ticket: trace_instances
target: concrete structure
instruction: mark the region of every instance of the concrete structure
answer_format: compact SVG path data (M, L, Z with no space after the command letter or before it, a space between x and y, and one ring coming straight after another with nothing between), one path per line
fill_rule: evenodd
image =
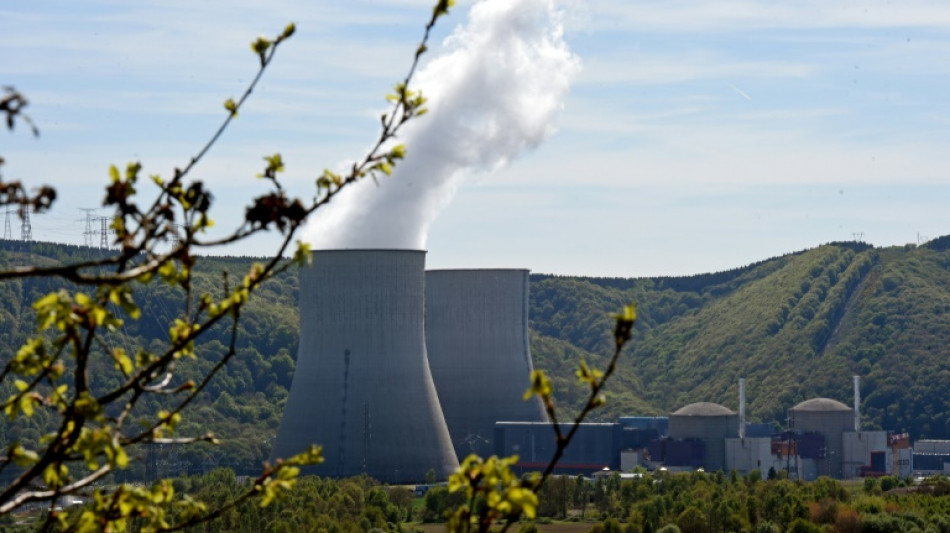
M305 470L309 473L337 477L365 474L386 482L404 483L422 481L430 468L443 480L458 466L427 362L424 334L424 251L403 250L335 250L313 252L313 267L300 270L300 339L295 375L272 454L273 458L294 455L312 443L322 444L325 462Z
M910 467L916 475L932 475L945 472L950 470L950 440L935 440L923 439L914 442Z
M890 474L892 469L889 465L893 465L893 457L888 446L888 435L886 431L860 431L842 433L843 458L842 462L843 478L850 479L872 475Z
M772 437L758 437L754 438L746 437L744 438L731 438L725 439L725 471L735 470L739 474L746 475L754 470L759 470L764 477L771 468L778 472L797 465L797 461L792 465L787 456L772 452Z
M861 431L861 426L860 405L861 401L860 388L860 376L855 375L853 378L853 383L854 399L853 403L854 425L853 431L857 432Z
M523 401L523 393L530 386L531 362L528 328L528 271L520 269L480 269L476 270L435 270L426 272L426 346L431 372L456 453L460 461L473 452L485 458L494 452L494 423L500 421L542 422L547 420L539 398Z
M928 476L946 472L950 467L950 455L944 454L923 454L914 452L912 460L912 466L914 474Z
M744 425L744 434L746 438L761 438L770 437L777 432L777 431L774 425L770 423L760 423L746 422Z
M738 382L739 388L739 421L738 434L739 438L746 438L746 425L745 404L746 400L745 387L745 378L740 378Z
M707 471L723 470L725 466L725 439L738 436L739 426L739 416L731 410L721 405L708 402L700 402L685 406L670 415L669 426L669 436L674 439L700 439L705 445L705 451L703 465Z
M622 427L618 424L604 423L583 423L566 449L554 472L560 474L589 476L606 467L612 470L619 470L621 466ZM501 457L505 456L518 455L520 459L513 469L518 473L543 471L552 457L556 449L555 435L551 423L527 422L497 422L495 426L495 454ZM563 423L560 429L565 433L570 430L571 423Z
M651 463L658 467L662 466L670 469L675 468L681 468L685 471L695 470L706 467L706 444L702 439L694 438L676 439L668 437L650 441L647 451Z
M945 454L950 455L950 440L921 439L914 442L913 448L915 453L930 454Z
M620 457L620 469L624 472L629 472L642 465L642 455L640 451L626 450L622 450Z
M618 422L626 429L645 430L652 430L656 431L659 437L667 436L669 428L669 417L661 416L623 416L618 418Z
M817 459L817 474L833 477L839 479L843 477L843 433L854 431L855 419L853 409L838 401L826 398L815 398L798 404L789 410L789 420L790 428L797 433L817 433L824 437L824 450Z
M914 470L913 463L913 450L909 448L894 448L892 451L893 466L891 472L892 474L902 478L911 476Z

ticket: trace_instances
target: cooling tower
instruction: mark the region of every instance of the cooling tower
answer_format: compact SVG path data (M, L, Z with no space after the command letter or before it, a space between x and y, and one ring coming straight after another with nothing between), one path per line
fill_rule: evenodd
M455 450L460 460L473 453L486 457L494 453L494 423L500 421L543 422L547 420L540 402L536 397L524 402L523 394L530 384L531 362L528 331L528 271L519 269L486 269L482 270L435 270L426 272L426 340L430 367Z
M313 442L322 445L325 462L304 472L341 478L364 473L383 482L421 482L431 468L440 479L446 479L458 466L429 369L424 338L424 251L403 250L333 250L313 252L313 266L300 270L300 340L295 374L272 456L284 457L300 452Z

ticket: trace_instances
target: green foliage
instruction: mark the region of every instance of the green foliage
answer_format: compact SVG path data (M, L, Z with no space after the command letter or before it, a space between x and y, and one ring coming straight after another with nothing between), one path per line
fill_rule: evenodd
M288 198L278 176L285 168L280 153L263 157L266 165L259 177L268 180L268 192L250 200L243 222L214 239L205 234L214 222L207 216L214 196L192 172L236 117L284 41L296 32L292 22L276 37L260 37L250 44L260 66L240 97L223 102L227 114L207 141L184 166L175 168L170 177L150 175L152 188L146 197L139 192L140 162L109 166L103 206L113 210L111 221L115 247L92 259L28 261L0 267L0 280L13 280L3 287L19 316L7 311L0 318L6 349L0 357L0 407L6 417L0 472L8 474L0 490L0 517L39 501L49 506L42 528L84 532L140 530L146 532L175 529L219 518L253 498L264 508L295 488L300 466L322 462L321 450L316 444L296 455L263 465L257 478L213 508L187 494L178 495L170 478L147 484L115 483L130 466L130 454L142 452L152 456L156 446L219 442L204 426L188 427L184 414L200 407L197 401L223 369L243 356L246 363L259 368L270 366L257 352L238 345L239 335L256 326L239 327L251 296L292 264L283 258L307 218L347 186L367 177L392 174L392 165L406 154L404 146L388 147L404 124L425 113L425 97L408 88L436 20L447 13L452 0L437 1L409 70L398 86L389 114L383 116L375 146L343 176L330 173L330 183L318 183L311 199ZM284 238L262 262L251 264L232 281L226 268L219 284L196 277L199 252L243 240L274 227ZM56 191L44 186L31 196L19 182L0 183L0 205L43 211L51 207ZM285 338L278 341L276 376L259 380L245 368L233 390L276 381L286 384L289 365ZM11 88L0 101L9 129L18 121L33 125L22 111L27 99ZM381 494L370 492L379 520L361 516L360 530L402 519ZM214 400L214 409L237 419L250 415L223 390ZM79 510L58 508L57 499L83 491L93 500ZM306 263L309 247L298 243L293 263ZM143 301L144 286L154 288L154 298ZM146 315L141 328L128 327ZM291 328L277 328L286 337Z
M728 272L680 278L605 279L532 276L531 308L532 350L536 368L545 370L558 397L577 404L582 399L570 390L571 361L581 358L599 364L611 340L604 333L612 307L634 298L639 304L640 319L634 331L630 356L623 359L607 391L612 401L597 415L606 421L625 414L665 414L695 401L713 401L737 409L736 377L747 377L748 416L782 424L790 407L811 397L831 397L850 403L849 375L862 375L863 417L867 427L909 431L913 438L950 438L950 397L942 393L950 387L950 372L943 363L950 355L950 251L922 247L877 249L852 243L837 243L768 260Z
M813 482L793 482L785 480L745 482L725 476L698 474L674 474L657 472L655 476L594 485L593 491L605 499L618 501L618 505L606 508L592 531L656 532L664 530L690 532L748 531L758 533L773 533L782 531L857 533L864 531L942 531L949 525L950 502L944 493L925 485L905 491L893 491L881 497L853 496L836 481L827 478ZM577 517L581 506L574 501L566 512ZM539 510L549 507L545 500L551 493L542 490ZM934 479L934 483L950 483Z
M411 491L400 487L383 487L371 479L362 477L340 480L333 480L307 476L298 479L294 489L264 508L251 501L237 506L212 523L202 526L202 530L207 532L252 533L263 531L318 531L361 532L376 528L382 531L393 532L403 531L400 525L409 520L412 502ZM212 503L223 503L248 489L248 482L239 480L229 470L216 470L204 475L176 479L177 488L195 499Z
M424 497L425 506L424 509L423 521L428 522L440 522L445 521L450 512L465 503L466 497L464 493L456 491L450 493L447 487L441 486L429 488Z
M218 447L198 447L177 453L181 467L165 473L173 475L204 470L208 464L227 464L246 474L254 473L270 453L270 438L276 433L293 374L298 325L296 297L297 277L294 271L285 271L271 279L258 296L245 304L238 327L237 355L192 403L192 413L179 423L178 431L184 434L214 433L223 443ZM183 307L184 294L181 289L162 284L148 284L136 291L137 302L144 312L140 320L128 320L112 339L113 358L89 361L91 371L104 378L118 370L116 357L126 353L125 366L141 347L158 346L169 336L162 325L171 322ZM229 331L224 323L209 329L195 348L196 359L179 360L175 386L198 380L226 353ZM250 267L254 259L206 258L194 266L192 284L209 292L221 278L221 272L240 273ZM51 416L25 422L22 417L12 420L7 417L0 421L0 432L25 444L34 443L39 436L54 430L55 421ZM30 335L29 310L15 305L7 309L13 316L9 322L3 321L0 336L13 340L10 345L22 344ZM26 279L0 285L11 302L27 302L37 294L49 292L48 280ZM35 243L29 259L68 261L83 255L79 248ZM159 398L145 402L143 411L154 412L173 407L171 402ZM22 254L0 251L0 268L9 267ZM96 382L99 394L118 381L110 379ZM10 247L6 241L0 247Z

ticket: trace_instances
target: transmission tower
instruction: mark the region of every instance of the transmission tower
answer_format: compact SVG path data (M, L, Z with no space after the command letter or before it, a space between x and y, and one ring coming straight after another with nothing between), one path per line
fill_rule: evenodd
M182 224L171 223L170 225L172 232L172 243L175 248L181 244L181 233L180 233L183 228Z
M94 220L95 218L93 214L98 210L93 208L80 208L81 211L85 212L85 218L79 220L84 223L84 229L82 233L85 246L93 248L95 236L98 232L93 229L94 225Z
M109 248L109 241L108 236L111 232L111 229L108 228L107 222L109 219L109 217L97 217L100 223L100 239L99 248L104 249Z
M22 207L21 237L21 240L25 242L32 242L32 230L30 218L30 213L31 207L28 205Z
M11 214L11 210L8 206L5 213L5 220L3 238L5 240L12 240L12 235Z
M862 242L863 240L864 233L862 232L855 232L851 234L855 242Z

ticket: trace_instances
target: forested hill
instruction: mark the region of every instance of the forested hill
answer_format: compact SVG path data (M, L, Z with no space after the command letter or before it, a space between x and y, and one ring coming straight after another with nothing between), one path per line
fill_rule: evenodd
M558 398L566 404L577 403L582 389L575 386L574 370L580 357L601 364L611 346L612 313L633 299L638 303L639 318L633 339L608 390L608 405L596 417L608 421L619 415L666 414L690 402L711 401L738 409L737 379L746 377L749 418L773 422L784 421L787 409L803 400L821 395L852 404L851 375L863 376L862 409L868 427L910 431L914 438L950 438L950 238L939 238L922 247L874 248L859 243L836 243L767 260L731 271L693 276L629 279L562 277L532 274L530 310L534 364L552 374ZM199 434L211 429L228 443L224 448L192 447L184 459L191 464L249 465L266 458L292 377L298 332L297 277L293 271L269 283L244 314L238 358L204 395L183 430ZM0 357L6 360L29 335L35 323L29 303L59 285L46 281L17 280L0 283ZM164 325L181 309L181 295L161 283L142 288L138 297L144 316L113 341L133 347L158 343L168 335ZM0 241L0 267L73 261L99 254L98 250L74 246ZM206 258L198 263L196 285L210 289L219 284L224 270L239 279L253 258ZM200 348L206 366L223 352L224 331L215 331ZM0 423L0 442L23 433L34 439L42 430L42 419L25 429Z
M178 431L181 435L202 435L210 431L222 439L222 446L201 445L173 448L161 458L175 474L184 468L194 472L220 466L231 466L240 472L254 473L268 456L293 375L299 326L297 307L297 274L292 270L269 281L249 302L242 315L236 358L212 381L189 411ZM128 320L121 332L104 338L110 348L122 347L134 355L141 346L159 353L168 340L168 326L183 311L183 293L166 284L157 281L147 285L133 285L142 315L139 320ZM0 282L0 363L5 363L35 330L36 322L31 303L46 294L64 287L63 283L54 280L19 279ZM0 240L0 268L73 262L99 256L100 250L77 246ZM228 272L231 285L239 282L253 262L253 258L216 257L199 259L194 271L195 290L221 294L224 272ZM229 324L222 323L210 330L196 349L199 356L196 361L178 360L177 382L196 379L215 364L227 351ZM16 439L32 441L52 428L40 409L34 417L11 424L6 417L0 417L0 442L9 443ZM120 380L111 359L106 357L95 360L91 369L101 386L115 386ZM150 400L140 405L142 410L154 413L165 406ZM0 382L0 397L8 397L13 384ZM142 461L133 463L133 470L142 468Z
M950 251L945 237L920 247L873 248L857 243L836 243L764 261L728 272L679 278L616 279L533 276L531 289L532 345L536 366L553 370L566 385L573 356L582 354L599 361L610 349L610 313L628 300L638 301L640 317L632 345L621 363L619 379L609 388L613 396L601 418L633 413L652 405L655 413L667 414L691 402L712 401L738 410L738 378L747 378L747 408L750 418L773 422L785 421L787 409L804 400L821 396L853 404L851 375L862 376L862 413L867 427L909 431L914 438L950 438Z

